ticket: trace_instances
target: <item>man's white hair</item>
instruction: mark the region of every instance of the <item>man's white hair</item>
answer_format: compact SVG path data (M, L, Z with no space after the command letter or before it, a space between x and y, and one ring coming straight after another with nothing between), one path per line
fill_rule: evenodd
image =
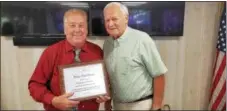
M111 5L116 5L120 7L120 9L123 13L124 14L127 16L129 15L128 8L126 6L119 2L111 2L107 4L104 8L104 10Z

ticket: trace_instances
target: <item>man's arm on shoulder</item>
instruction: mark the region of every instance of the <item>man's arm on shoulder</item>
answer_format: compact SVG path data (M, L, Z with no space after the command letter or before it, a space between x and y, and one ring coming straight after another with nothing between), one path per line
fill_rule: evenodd
M46 84L49 79L51 79L52 70L51 63L52 65L50 58L48 58L49 54L48 56L49 51L48 53L49 50L46 49L42 54L33 73L33 74L30 79L28 83L28 87L30 94L33 98L35 100L39 102L41 102L47 104L51 104L51 102L54 96L47 88Z

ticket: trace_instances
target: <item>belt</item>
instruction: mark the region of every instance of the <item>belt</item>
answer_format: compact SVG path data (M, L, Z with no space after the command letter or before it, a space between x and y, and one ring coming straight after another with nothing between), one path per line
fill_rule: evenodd
M149 95L147 96L142 98L131 102L127 102L130 103L137 102L149 99L153 98L153 95Z

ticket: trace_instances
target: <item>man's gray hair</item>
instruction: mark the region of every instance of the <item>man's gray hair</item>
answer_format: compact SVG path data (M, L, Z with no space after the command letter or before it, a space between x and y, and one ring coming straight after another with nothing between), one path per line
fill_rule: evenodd
M124 14L127 16L129 15L128 8L126 6L119 2L111 2L107 4L104 8L104 10L111 5L116 5L120 7L120 9L123 13Z

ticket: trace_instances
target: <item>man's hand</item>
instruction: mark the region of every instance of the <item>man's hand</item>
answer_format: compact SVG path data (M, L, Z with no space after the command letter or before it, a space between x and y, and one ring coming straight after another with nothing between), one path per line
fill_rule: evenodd
M79 104L79 101L77 101L69 100L68 97L70 97L74 94L72 93L69 93L59 96L54 97L52 101L52 105L57 108L61 110L67 110L73 107L74 107Z
M96 98L96 102L100 103L105 102L111 99L110 98L109 96L98 96L100 97Z

